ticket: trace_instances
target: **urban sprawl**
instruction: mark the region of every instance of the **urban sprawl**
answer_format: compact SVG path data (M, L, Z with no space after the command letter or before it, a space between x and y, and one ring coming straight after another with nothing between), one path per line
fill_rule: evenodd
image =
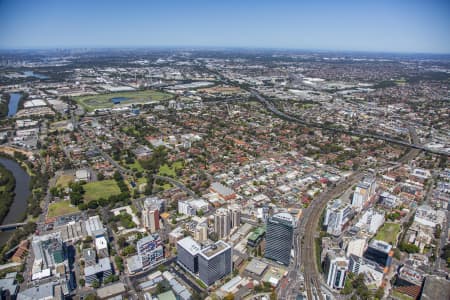
M448 216L450 196L450 58L441 56L244 50L76 50L0 52L0 225L0 299L140 299L151 300L242 299L450 299L450 232Z

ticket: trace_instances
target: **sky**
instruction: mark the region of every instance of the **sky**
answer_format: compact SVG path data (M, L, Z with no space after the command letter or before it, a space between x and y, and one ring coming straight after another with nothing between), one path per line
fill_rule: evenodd
M136 47L235 47L258 48L286 48L316 50L395 52L450 53L450 1L420 0L331 0L297 1L233 0L214 1L188 0L181 1L129 0L0 0L0 48L6 49L31 48Z

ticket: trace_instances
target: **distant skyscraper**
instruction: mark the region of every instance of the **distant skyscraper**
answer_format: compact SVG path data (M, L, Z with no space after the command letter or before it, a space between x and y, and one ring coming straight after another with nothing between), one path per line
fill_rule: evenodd
M219 240L219 241L201 250L198 256L199 277L203 282L209 286L228 275L232 273L232 248L228 244L223 241Z
M325 266L324 270L325 272L325 278L328 285L332 288L339 289L343 289L345 281L345 277L349 267L349 260L345 256L343 252L329 251L326 256L325 261Z
M226 237L230 234L231 228L231 215L229 210L224 208L219 208L216 212L214 216L214 230L220 240L221 239Z
M265 257L276 261L285 265L289 265L292 245L293 239L293 233L295 225L294 219L290 214L286 213L279 213L269 218L267 224Z

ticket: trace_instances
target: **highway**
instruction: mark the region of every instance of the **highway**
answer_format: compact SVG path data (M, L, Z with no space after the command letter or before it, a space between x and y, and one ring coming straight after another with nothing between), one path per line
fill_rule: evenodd
M287 114L281 111L275 107L273 103L266 99L262 96L255 90L250 90L251 94L259 101L269 110L274 114L286 120L298 123L309 127L313 127L331 131L339 133L343 133L355 136L377 139L407 147L416 149L421 150L435 154L448 156L449 153L428 148L416 142L410 143L393 137L376 134L369 133L357 130L348 130L340 128L331 127L324 124L310 122L306 122L296 117Z

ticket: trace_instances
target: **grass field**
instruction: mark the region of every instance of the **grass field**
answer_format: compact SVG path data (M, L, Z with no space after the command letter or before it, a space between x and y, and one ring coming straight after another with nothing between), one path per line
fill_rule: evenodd
M63 188L68 186L70 182L74 181L75 179L73 175L61 175L58 179L56 183L56 186L63 187Z
M405 300L413 300L414 298L407 295L399 292L398 291L394 291L393 290L392 295L394 298L394 299Z
M175 178L177 177L176 172L176 170L184 168L183 167L183 162L179 161L176 161L169 167L167 164L161 165L158 175L171 177Z
M144 170L143 168L137 159L136 159L133 164L128 164L127 167L132 170L135 169L139 172L143 172Z
M384 241L393 245L395 244L398 235L400 231L400 224L394 223L385 223L379 230L375 237L375 239Z
M80 210L75 206L71 206L70 201L66 200L62 201L61 201L50 204L48 208L48 216L49 218L78 212Z
M151 101L162 101L167 100L172 98L172 95L167 93L151 90L146 90L142 91L138 91L122 92L102 94L97 95L74 97L75 101L77 102L87 110L92 111L96 109L107 108L112 108L113 106L117 106L129 104L142 104ZM113 98L118 98L120 97L129 98L120 104L114 105L111 100Z
M117 184L114 180L102 180L104 181L99 181L87 183L83 187L85 191L84 198L84 200L88 202L94 200L96 200L100 198L107 198L113 195L117 195L120 194L120 190Z

